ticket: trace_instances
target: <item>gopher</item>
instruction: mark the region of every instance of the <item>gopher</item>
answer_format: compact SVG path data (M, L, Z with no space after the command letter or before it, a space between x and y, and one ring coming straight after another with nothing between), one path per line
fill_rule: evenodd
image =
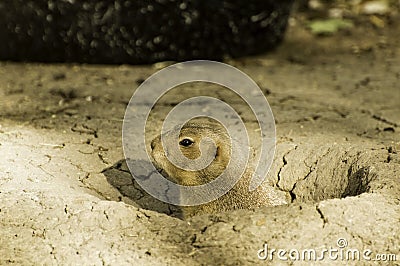
M211 138L214 142L216 150L212 155L213 159L207 167L197 171L181 169L169 161L162 146L161 135L152 140L151 145L151 153L154 165L165 178L180 185L189 186L198 186L209 182L219 177L228 165L231 154L231 139L222 125L214 121L209 120L205 121L199 121L191 120L182 127L179 136L178 144L179 148L183 155L189 159L194 160L200 156L201 154L199 145L203 138ZM255 190L249 191L250 182L255 168L250 157L249 162L241 177L231 190L217 199L213 201L200 205L194 206L181 206L183 218L188 218L195 215L210 213L217 213L237 209L251 209L263 206L273 206L286 204L286 197L276 192L274 188L265 182ZM243 154L243 157L248 155Z

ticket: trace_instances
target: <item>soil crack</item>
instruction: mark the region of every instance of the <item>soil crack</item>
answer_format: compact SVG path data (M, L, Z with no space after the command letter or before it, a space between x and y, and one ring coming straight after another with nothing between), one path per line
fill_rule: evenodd
M291 152L297 149L298 146L296 145L288 151L282 156L282 160L283 164L280 168L277 175L277 179L276 186L281 190L282 190L279 184L281 179L281 173L283 169L288 163L287 158L286 160L286 156L288 156L290 152Z
M299 181L300 182L306 180L317 168L319 162L327 155L328 155L331 149L329 147L326 152L318 157L312 164L313 165L308 166L307 162L305 161L304 160L304 164L309 167L309 170L307 174L302 178L296 181L293 186L289 193L291 197L292 204L297 197L297 196L294 192Z
M324 215L322 211L319 207L319 205L316 205L316 210L319 214L321 219L322 219L323 223L322 227L323 229L328 222L328 220Z
M375 114L374 115L373 113L372 118L376 120L384 123L395 127L399 127L399 125L397 123L390 121L383 117Z

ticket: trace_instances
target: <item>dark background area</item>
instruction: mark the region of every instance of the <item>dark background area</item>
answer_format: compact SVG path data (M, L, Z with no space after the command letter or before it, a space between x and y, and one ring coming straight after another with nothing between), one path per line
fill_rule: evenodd
M250 1L230 0L207 0L203 1L189 0L162 0L152 1L148 0L128 1L121 0L81 1L24 0L4 0L0 4L0 60L56 62L105 63L118 64L123 63L134 64L149 63L168 60L177 61L193 59L213 59L220 60L226 57L235 57L259 53L275 47L282 39L293 0L276 1L270 0L254 0Z

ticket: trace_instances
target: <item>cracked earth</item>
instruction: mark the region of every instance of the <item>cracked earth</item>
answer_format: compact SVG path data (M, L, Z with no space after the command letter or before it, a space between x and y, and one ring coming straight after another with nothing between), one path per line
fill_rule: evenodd
M266 181L288 197L289 205L200 216L185 221L180 218L180 208L160 202L145 193L132 179L123 157L121 131L125 108L133 92L142 81L169 63L146 66L89 66L85 65L0 63L0 204L0 264L20 264L153 265L234 265L267 264L270 259L260 260L257 252L267 244L272 249L310 249L337 248L338 238L344 238L351 249L370 249L373 254L396 254L399 262L400 230L400 42L398 36L400 25L395 19L390 27L375 28L363 24L349 32L325 37L315 37L299 26L290 27L285 42L278 50L270 54L226 61L252 77L265 93L276 119L277 133L277 147L274 160ZM146 136L147 142L159 133L159 128L168 111L183 99L195 95L211 95L226 101L240 112L253 139L257 139L255 122L242 102L223 89L217 90L208 84L195 84L180 88L163 97L150 116ZM359 260L349 264L368 265L371 261ZM274 264L284 263L275 256ZM333 264L327 258L325 264ZM334 263L347 263L340 260Z

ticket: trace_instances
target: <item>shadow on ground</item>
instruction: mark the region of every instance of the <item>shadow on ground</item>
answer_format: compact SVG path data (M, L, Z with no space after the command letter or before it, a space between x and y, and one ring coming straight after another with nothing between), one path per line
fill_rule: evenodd
M165 203L153 197L146 192L136 181L132 176L127 166L125 159L121 159L111 167L104 169L102 173L105 175L109 184L116 188L122 195L130 199L137 204L140 208L167 214L173 217L182 218L181 212L179 207L177 206Z

